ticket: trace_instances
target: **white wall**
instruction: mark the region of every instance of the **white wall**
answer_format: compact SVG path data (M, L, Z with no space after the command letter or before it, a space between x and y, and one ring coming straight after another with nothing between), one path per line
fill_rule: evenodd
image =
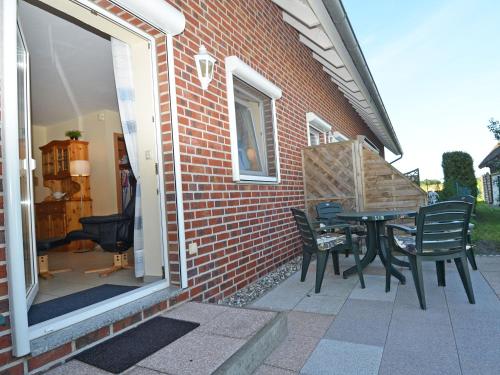
M117 201L114 152L114 133L122 133L119 114L109 110L98 111L65 122L43 126L32 125L33 152L37 165L35 172L38 182L35 188L35 202L43 201L51 193L49 189L43 187L41 152L38 148L54 140L64 140L68 138L64 135L67 130L80 129L83 133L81 140L89 141L89 159L91 166L90 186L93 203L93 215L104 215L117 213Z
M500 206L500 174L493 174L491 177L492 185L493 201L493 205Z

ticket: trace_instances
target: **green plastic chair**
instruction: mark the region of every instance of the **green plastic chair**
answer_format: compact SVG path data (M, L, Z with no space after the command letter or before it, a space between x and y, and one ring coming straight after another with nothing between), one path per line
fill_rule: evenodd
M359 245L361 240L365 240L366 236L366 227L362 224L350 224L343 220L337 218L337 214L344 212L341 204L337 202L321 202L315 206L317 215L316 220L320 223L326 226L341 224L349 224L350 226L351 234L356 237L356 241ZM349 252L347 249L345 252L345 256L348 257Z
M448 201L420 208L416 221L416 234L411 236L415 229L404 225L392 224L387 224L389 243L389 247L387 251L388 264L391 264L392 252L395 249L407 255L421 308L425 310L426 306L422 268L422 262L427 261L436 262L437 280L439 286L445 286L445 261L454 260L470 303L474 305L475 301L467 261L467 237L472 207L470 203L454 201ZM386 289L390 289L390 270L386 268ZM402 236L395 236L395 230L403 231L410 235Z
M303 247L302 253L303 257L301 275L301 282L305 281L306 276L311 259L313 254L316 254L317 259L317 263L315 287L315 294L320 292L329 255L331 254L334 261L334 270L337 273L335 262L338 262L338 253L348 249L352 249L360 282L362 288L366 288L363 277L359 254L359 249L357 244L353 243L349 224L338 224L323 228L328 230L339 229L343 230L345 234L333 233L329 232L322 235L318 234L316 228L312 225L304 211L294 208L290 208L294 217L301 236Z

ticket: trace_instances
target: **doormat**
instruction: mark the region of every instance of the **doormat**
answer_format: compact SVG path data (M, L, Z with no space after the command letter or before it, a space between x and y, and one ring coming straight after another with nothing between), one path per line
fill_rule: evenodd
M32 305L28 313L28 322L30 326L65 314L105 300L138 288L134 286L113 285L111 284L105 284L61 297L48 301Z
M188 333L199 326L199 324L185 321L162 317L156 317L140 325L91 348L77 355L75 359L109 372L117 374L122 372Z

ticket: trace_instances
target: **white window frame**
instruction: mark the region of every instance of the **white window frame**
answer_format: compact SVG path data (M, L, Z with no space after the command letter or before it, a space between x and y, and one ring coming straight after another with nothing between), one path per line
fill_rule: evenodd
M225 58L226 76L226 85L228 105L228 111L230 130L231 149L233 181L238 182L271 183L275 184L280 182L280 172L279 153L275 101L281 97L282 93L281 89L268 80L236 56L230 56ZM238 151L234 88L234 76L271 98L272 122L274 138L274 145L276 176L269 176L240 174Z
M314 146L319 145L321 144L320 140L322 132L321 132L317 129L314 127L309 125L308 128L308 145L310 146ZM317 139L318 144L314 144L310 141L314 138ZM323 133L323 138L325 138L325 134L327 133Z
M306 115L307 128L307 132L308 146L312 146L310 142L311 129L313 129L320 134L323 133L324 143L327 143L327 135L330 130L331 132L331 125L313 112L307 112Z
M17 251L18 245L22 239L22 229L20 225L18 140L17 101L17 63L16 59L17 27L17 1L5 1L0 3L1 11L0 35L4 46L2 75L4 79L2 91L11 93L12 95L2 97L2 108L3 116L2 137L4 164L4 195L10 199L5 199L6 242L9 291L10 317L12 331L13 355L19 357L30 354L30 341L88 319L166 289L169 285L169 276L167 272L164 279L80 310L28 327L26 299L24 280L24 261L22 252ZM146 39L150 44L154 93L154 119L160 119L160 114L156 58L156 39L138 28L88 0L71 0L75 3ZM165 264L168 265L168 259L166 226L165 195L160 193L160 204L162 248ZM157 145L159 184L164 187L162 155L161 130L157 125ZM185 259L185 249L180 248L182 287L187 286ZM172 13L170 8L169 13L176 18L178 25L182 25L184 17L180 12ZM172 34L167 32L167 48L173 53ZM176 112L175 101L171 99L172 111ZM156 1L159 6L172 6ZM142 16L148 23L147 11ZM173 61L169 61L169 68L173 68ZM170 32L167 26L160 29Z
M327 138L328 136L328 143L333 143L337 142L348 141L349 139L348 137L337 131L333 131L333 132L328 133ZM333 139L332 141L330 138L330 137Z

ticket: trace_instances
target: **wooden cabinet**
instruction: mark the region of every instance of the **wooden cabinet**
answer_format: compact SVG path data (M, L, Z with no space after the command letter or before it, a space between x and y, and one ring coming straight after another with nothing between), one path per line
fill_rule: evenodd
M45 180L53 180L64 179L70 177L70 161L77 160L88 160L88 142L73 140L57 141L57 140L40 147L42 154L42 173Z
M50 195L42 202L35 204L36 226L37 239L42 240L51 238L64 237L69 231L81 229L80 218L92 215L92 201L90 195L90 176L71 176L70 169L70 162L76 160L88 160L88 142L71 140L59 141L55 140L41 147L42 155L42 163L43 185L53 192L61 192L66 193L63 199L57 201ZM88 241L76 241L63 247L68 250L74 250L92 244Z
M92 212L92 202L88 200L82 201L80 207L80 201L72 200L63 200L57 201L46 201L35 204L36 222L36 231L38 239L45 239L57 237L63 237L70 231L82 228L79 222L79 217L91 216Z

